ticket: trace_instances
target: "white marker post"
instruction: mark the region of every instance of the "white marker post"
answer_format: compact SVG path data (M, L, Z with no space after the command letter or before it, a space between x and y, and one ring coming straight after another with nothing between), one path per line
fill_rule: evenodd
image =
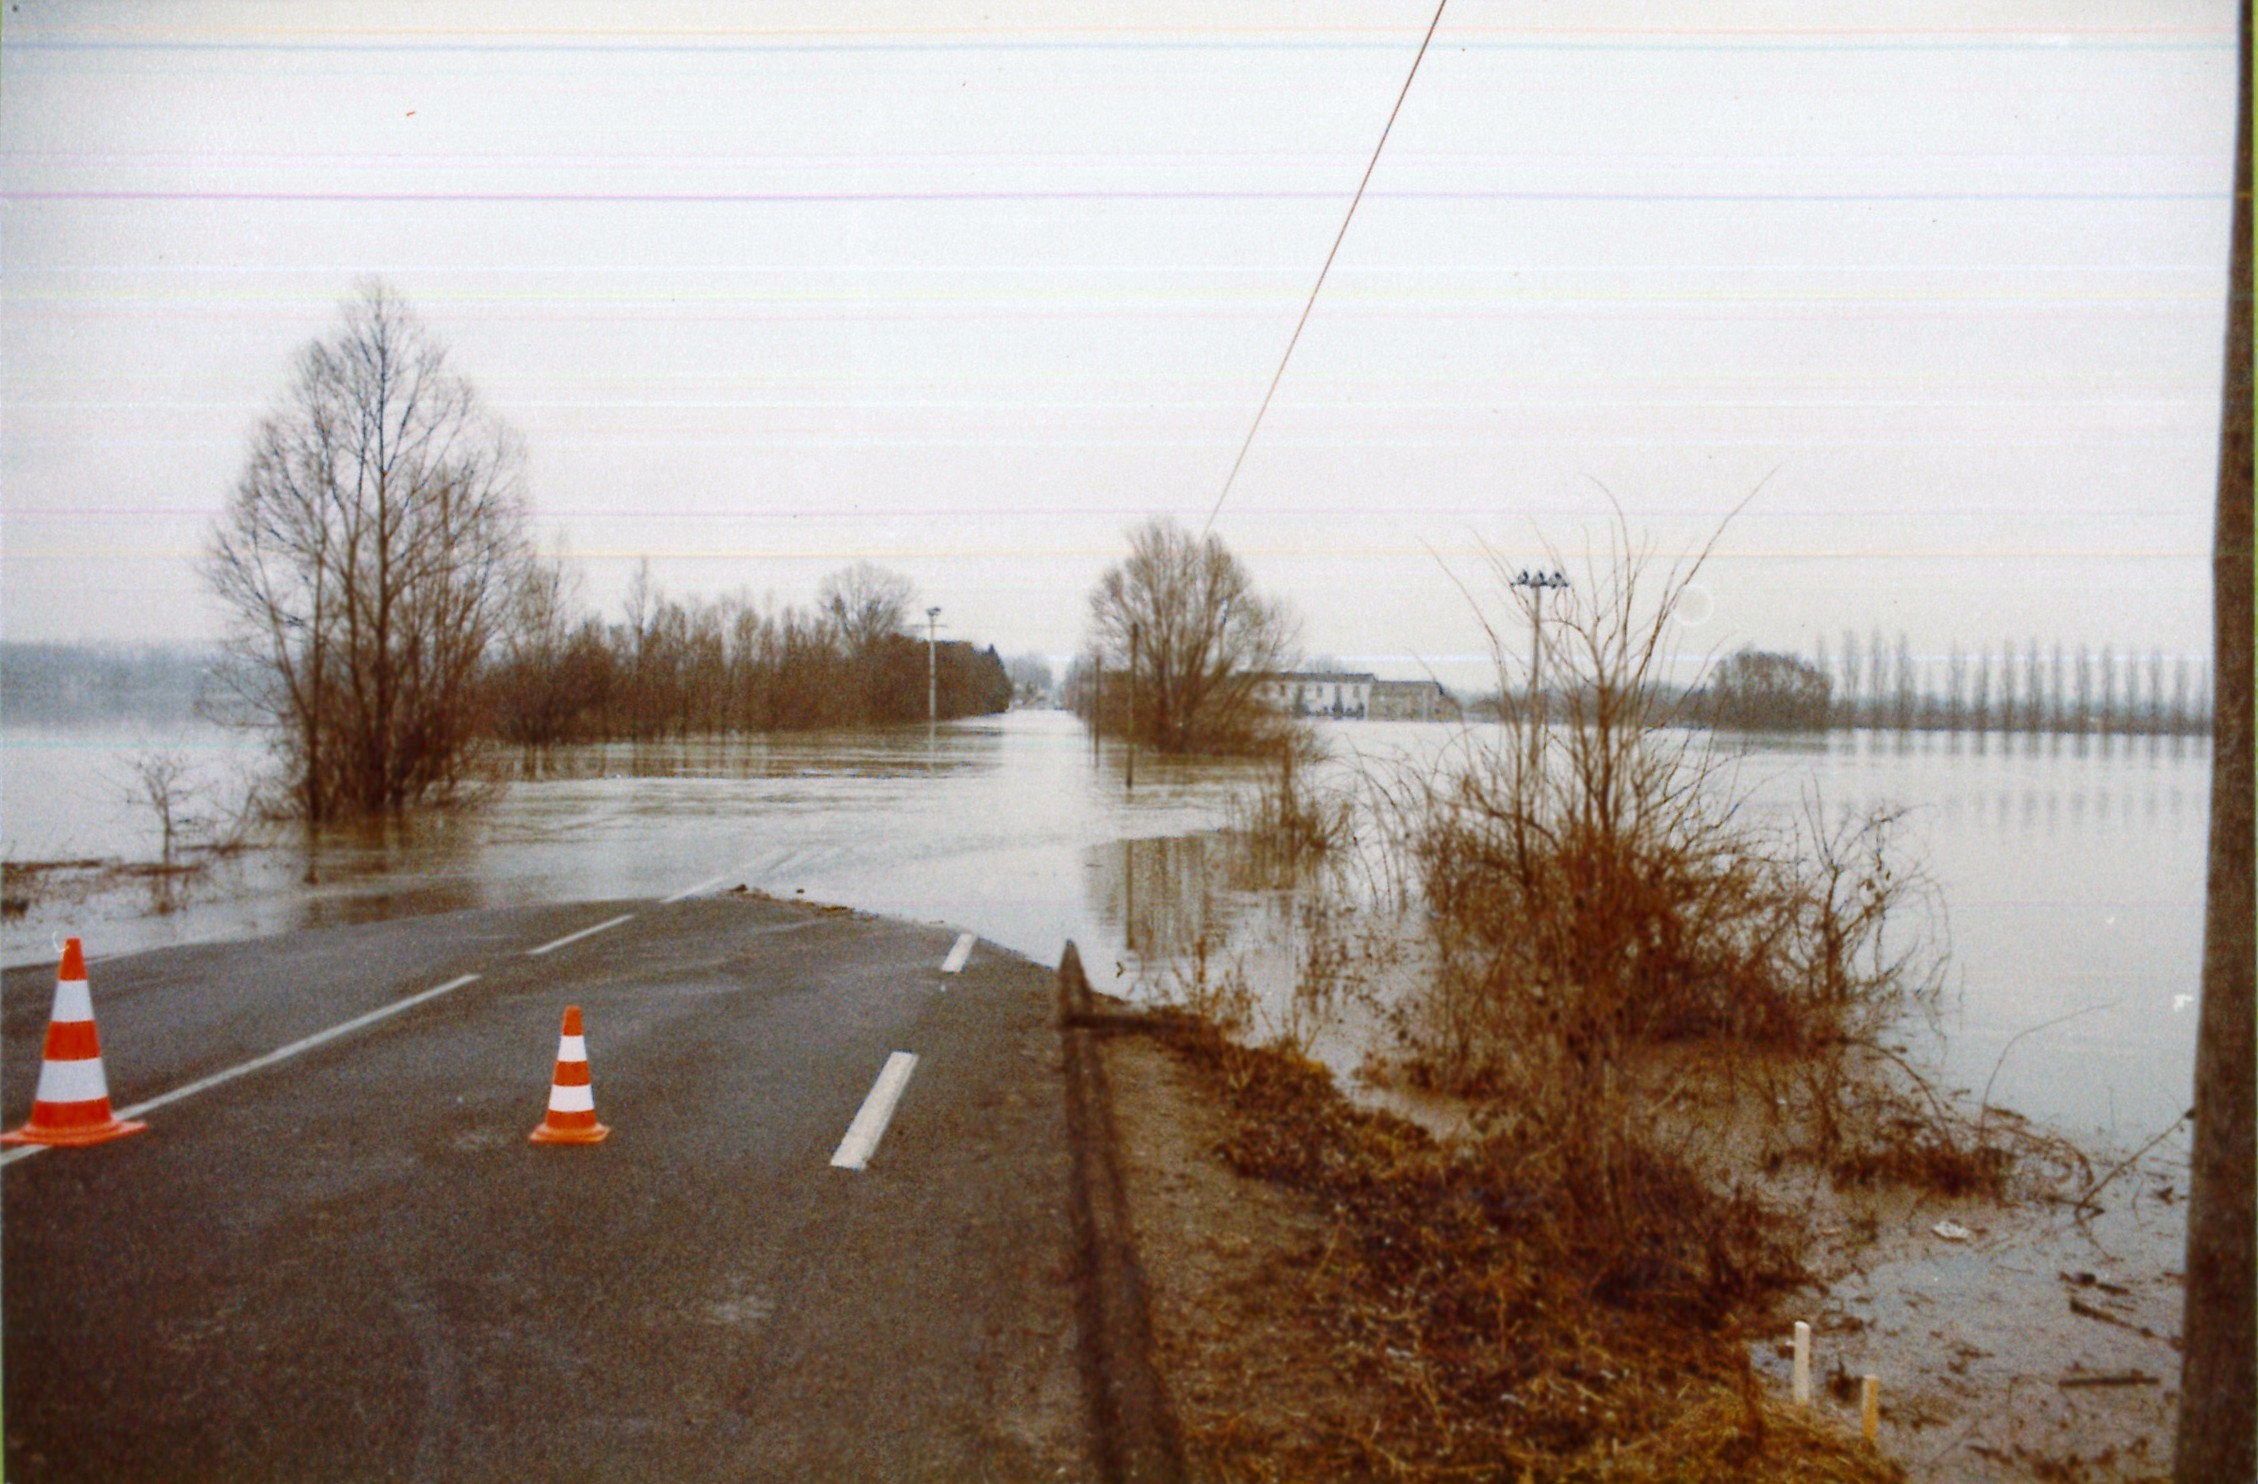
M1803 1407L1811 1405L1810 1326L1806 1321L1796 1321L1793 1331L1793 1397L1796 1404Z

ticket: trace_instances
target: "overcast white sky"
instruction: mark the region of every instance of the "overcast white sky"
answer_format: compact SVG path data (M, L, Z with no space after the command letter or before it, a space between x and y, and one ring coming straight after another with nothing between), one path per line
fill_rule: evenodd
M908 572L954 633L1014 651L1075 649L1087 590L1134 520L1170 512L1196 528L1220 489L1433 10L1430 3L1164 5L100 4L7 0L0 61L0 629L9 639L195 639L217 631L193 561L298 347L327 330L357 276L389 278L530 445L537 519L587 566L590 599L611 610L641 554L669 591L809 599L823 571L864 556ZM1466 571L1478 537L1522 556L1540 534L1574 547L1605 513L1602 484L1661 545L1685 544L1776 468L1709 572L1697 647L1837 645L1843 628L1907 630L1917 651L2023 637L2204 650L2232 165L2235 12L2229 0L2061 4L1451 3L1218 530L1305 617L1307 648L1404 674L1480 648L1439 557Z

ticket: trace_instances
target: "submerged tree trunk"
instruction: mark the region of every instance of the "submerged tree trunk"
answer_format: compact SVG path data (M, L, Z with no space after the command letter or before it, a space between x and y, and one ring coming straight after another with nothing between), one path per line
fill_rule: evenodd
M2183 1325L2183 1363L2174 1471L2179 1484L2258 1477L2258 1383L2258 1312L2254 1312L2254 1123L2258 1123L2258 1093L2254 1093L2254 931L2253 848L2253 536L2250 108L2251 6L2240 6L2239 92L2224 395L2214 555L2215 684L2209 860L2196 1077L2196 1112Z

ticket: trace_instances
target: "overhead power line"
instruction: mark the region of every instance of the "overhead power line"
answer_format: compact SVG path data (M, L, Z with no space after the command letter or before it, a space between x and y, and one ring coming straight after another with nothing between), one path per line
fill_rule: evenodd
M1237 477L1307 321L1379 159L1411 85L1449 0L1440 0L1371 157L1279 363L1230 472L1201 532L1202 540L1209 533Z

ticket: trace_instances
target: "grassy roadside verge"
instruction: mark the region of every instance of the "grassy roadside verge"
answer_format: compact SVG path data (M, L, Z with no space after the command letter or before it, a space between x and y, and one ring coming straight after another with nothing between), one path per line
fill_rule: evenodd
M1792 1242L1751 1196L1713 1192L1665 1162L1642 1174L1637 1198L1652 1211L1631 1245L1580 1242L1574 1190L1544 1187L1506 1141L1447 1149L1405 1121L1352 1106L1322 1068L1284 1051L1245 1047L1193 1016L1163 1012L1108 1040L1141 1254L1152 1282L1158 1339L1193 1478L1219 1480L1895 1480L1903 1474L1853 1435L1765 1396L1749 1369L1743 1333L1764 1323L1769 1302L1801 1277Z

